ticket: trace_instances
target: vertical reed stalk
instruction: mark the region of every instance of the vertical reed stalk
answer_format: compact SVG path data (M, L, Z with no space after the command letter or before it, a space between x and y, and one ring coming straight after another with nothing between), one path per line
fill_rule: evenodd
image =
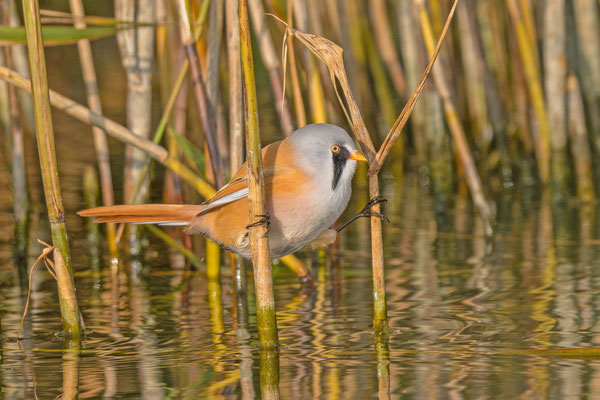
M19 107L22 117L22 125L25 131L31 133L35 132L35 119L31 94L23 91L18 92ZM25 45L10 45L12 59L15 70L25 77L29 78L29 68L27 58L27 50ZM6 3L11 7L5 12L9 13L9 21L8 25L12 27L19 27L22 25L16 5L18 1L12 0Z
M8 102L10 113L9 117L10 121L11 151L11 169L13 192L13 209L15 222L14 235L14 258L22 277L28 276L24 268L27 255L28 227L29 199L27 189L27 180L24 153L24 141L16 89L13 85L8 85ZM12 55L9 47L4 48L5 61L7 68L12 68Z
M544 39L543 43L544 53L544 84L548 114L548 122L551 127L552 169L552 178L556 194L567 193L569 186L569 164L567 154L567 128L566 95L567 64L566 53L565 0L546 0L544 7Z
M54 257L63 327L65 333L75 338L79 338L82 334L83 324L75 296L73 279L71 269L71 258L64 216L57 166L47 78L45 58L41 34L41 28L39 16L39 6L37 0L22 0L23 8L33 95L34 108L36 120L36 131L42 178L53 242L55 248Z
M373 0L371 5L372 13L371 12L373 30L378 49L392 79L393 84L397 92L405 98L407 89L404 74L394 46L394 42L388 18L389 14L384 0Z
M277 349L260 349L260 356L259 364L260 372L260 378L261 398L267 400L274 400L280 398L279 387L279 353Z
M230 140L230 168L232 176L242 165L244 160L244 141L242 99L241 66L240 61L240 42L239 23L238 0L226 0L226 27L227 37L229 85L229 118Z
M248 4L251 14L254 31L260 44L259 48L261 56L268 73L274 98L276 108L284 134L288 137L294 130L294 126L291 114L287 100L284 96L279 61L275 47L269 33L265 18L265 11L261 0L248 0Z
M277 346L278 342L277 324L276 320L271 261L269 253L269 247L266 224L260 222L261 216L266 214L264 185L262 167L261 146L259 132L257 103L251 39L247 5L246 0L239 0L239 13L241 56L242 74L243 78L246 137L248 168L249 204L250 222L257 225L250 228L249 233L255 280L259 339L262 348L272 348Z
M304 61L305 68L307 69L308 83L308 90L309 104L311 112L311 118L313 123L323 123L327 122L327 115L326 111L324 90L318 68L315 64L313 56L309 53L307 49L303 49L302 54ZM304 32L311 32L308 27L309 22L308 18L307 5L303 0L293 0L294 4L295 18L296 23L299 29Z
M576 23L577 37L577 43L580 53L577 60L578 68L578 76L581 81L581 89L584 95L585 105L588 110L596 110L587 112L587 118L589 119L591 140L594 146L596 156L600 155L600 115L597 111L600 107L600 42L598 39L600 36L600 17L598 16L600 4L592 0L573 0L573 4Z
M95 223L91 218L86 219L87 240L88 252L90 256L90 264L92 273L95 279L99 280L101 277L101 273L100 262L101 258L99 248L100 240L100 231L99 224ZM95 170L90 164L84 169L83 176L83 195L86 208L93 208L98 207L99 187L98 178Z
M229 87L229 119L230 141L230 170L232 175L241 167L244 161L244 140L243 119L242 86L240 51L239 0L226 0L225 6L228 59ZM248 304L246 264L240 256L229 253L233 263L233 276L235 292L237 330L239 335L243 338L247 337L248 321Z
M413 13L412 0L399 0L397 4L398 23L400 31L400 37L401 39L400 48L405 70L406 78L408 87L413 88L418 86L419 78L422 69L420 60L420 56L422 45L419 45L421 39L414 33L418 32L414 19ZM426 154L427 150L426 135L423 134L427 118L427 114L425 111L425 105L422 101L415 105L415 109L411 117L412 134L416 152L417 165L423 165L426 161Z
M154 28L150 26L142 26L132 30L122 31L117 34L117 39L127 78L127 124L129 128L135 135L149 139L151 130L152 82L152 77L154 45ZM134 0L115 0L115 15L117 19L148 24L153 24L156 16L156 1L152 0L141 2ZM125 203L129 203L134 193L136 183L143 174L143 168L146 157L144 153L128 145L125 153L124 198ZM140 245L137 227L129 225L129 244L131 254L138 254L140 250ZM145 179L136 200L143 202L147 197L149 181Z
M589 140L586 127L584 109L579 86L577 79L574 75L570 75L567 80L568 100L568 130L571 140L571 153L575 164L575 168L577 183L577 193L580 200L586 202L590 202L594 200L594 181L592 171L592 157L589 146Z
M479 212L485 225L486 234L492 235L492 215L484 195L481 182L461 123L458 116L454 103L451 97L450 90L443 74L444 68L439 62L433 69L433 75L436 86L443 101L447 122L449 126L458 155L465 170L466 178L471 194L473 201ZM430 55L434 53L435 42L429 16L422 0L414 0L419 10L421 25L426 46Z
M220 73L221 49L223 34L224 18L225 0L211 0L209 20L210 21L207 40L206 71L206 79L205 77L207 99L210 113L215 116L215 128L217 129L218 141L218 145L223 163L226 166L228 159L228 142L223 125L223 121L220 117L223 111L219 108L220 100Z
M208 112L212 115L217 116L219 100L219 71L220 59L221 39L223 35L223 24L224 0L212 0L210 7L210 23L208 39L208 54L206 78L206 93ZM207 278L217 284L212 287L219 286L219 293L212 293L209 295L215 299L218 295L220 303L220 281L221 251L217 244L207 239L206 244ZM223 159L223 152L226 153L227 149L219 150L219 159ZM219 182L218 189L225 184ZM214 118L215 122L215 130L217 127L216 118ZM206 165L208 171L211 165Z
M89 40L81 40L77 42L80 60L86 91L88 104L91 111L102 116L102 109L91 47ZM114 205L114 196L110 165L108 144L105 132L101 129L97 127L92 127L102 190L101 191L104 205ZM87 26L83 18L85 15L82 0L70 0L70 6L74 19L74 27L81 30ZM113 259L118 258L118 253L117 244L115 238L115 223L107 223L106 228L107 242L110 255Z
M287 42L287 48L290 59L290 68L295 111L299 127L304 127L307 123L306 116L299 79L298 70L296 62L296 53L292 37L288 35ZM287 3L287 19L289 26L293 25L293 20L294 0ZM284 74L284 81L285 79L285 72ZM284 66L284 72L285 70L285 64Z
M534 136L536 144L535 147L537 158L540 177L543 183L548 183L550 176L550 162L551 154L549 125L546 113L545 102L542 87L540 70L538 62L535 44L531 37L532 33L528 31L527 23L519 9L515 0L508 0L507 3L510 16L516 33L519 52L522 61L522 65L525 73L527 86L530 98L533 105L539 126L539 134Z
M486 100L485 73L482 55L478 52L477 35L473 21L469 16L469 12L468 7L472 7L472 3L470 4L465 1L458 7L457 14L457 25L460 33L459 37L461 45L461 54L463 62L464 74L463 76L468 77L464 81L471 128L475 137L475 141L479 148L480 154L487 154L489 151L489 147L493 138L491 128L488 121L488 114Z
M177 0L176 4L179 13L180 29L183 44L189 61L190 69L194 92L199 110L199 114L204 132L217 187L219 188L225 185L225 178L224 171L217 142L216 122L215 116L211 114L204 81L202 77L196 45L196 40L192 32L189 5L189 0Z

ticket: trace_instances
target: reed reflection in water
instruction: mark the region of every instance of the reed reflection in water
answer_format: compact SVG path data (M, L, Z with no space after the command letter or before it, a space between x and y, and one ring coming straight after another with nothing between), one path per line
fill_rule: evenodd
M364 220L343 235L339 251L319 261L314 253L305 255L315 277L314 287L304 286L286 268L275 266L275 283L281 344L279 353L261 354L258 350L253 289L250 285L248 331L236 323L237 307L229 265L223 265L221 282L209 282L199 273L171 266L163 244L154 241L132 275L125 264L116 270L105 260L100 279L84 264L75 265L76 283L88 333L80 349L65 347L61 337L59 312L50 274L40 269L34 272L31 308L24 325L25 340L16 340L25 295L11 262L11 229L0 230L0 278L2 361L2 393L5 398L45 398L78 394L80 398L105 397L257 398L267 392L282 398L445 397L452 395L470 398L546 397L573 398L592 394L600 390L599 257L600 242L595 223L597 210L590 206L554 205L550 196L533 189L511 190L498 197L498 230L493 240L486 240L481 223L469 203L457 198L451 211L435 214L435 200L415 175L407 175L403 189L396 192L396 185L384 185L391 224L385 224L388 302L391 330L388 344L375 349L371 324L371 285L369 251L361 245ZM86 260L88 251L83 220L68 217L69 230L74 232L74 260ZM65 195L67 209L79 209L81 198ZM0 220L11 220L7 202L0 203ZM350 205L349 213L360 205ZM210 301L211 293L221 293Z

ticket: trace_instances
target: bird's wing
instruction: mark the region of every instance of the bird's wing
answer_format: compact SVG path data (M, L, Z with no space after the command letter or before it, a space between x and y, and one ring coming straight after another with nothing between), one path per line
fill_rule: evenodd
M203 203L204 207L197 216L205 214L217 208L241 199L248 196L247 163L244 163L233 176L230 182L224 186L210 199ZM270 181L275 174L282 172L287 168L276 165L274 155L279 147L280 142L276 142L265 147L262 152L263 158L263 175L265 182Z

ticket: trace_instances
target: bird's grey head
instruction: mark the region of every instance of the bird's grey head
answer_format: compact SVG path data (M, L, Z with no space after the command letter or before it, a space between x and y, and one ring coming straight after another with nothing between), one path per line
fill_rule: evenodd
M331 124L320 123L307 125L297 130L287 138L293 143L298 158L304 170L314 176L320 176L329 181L333 191L342 184L349 184L356 168L356 160L354 159L357 149L352 139L344 129Z

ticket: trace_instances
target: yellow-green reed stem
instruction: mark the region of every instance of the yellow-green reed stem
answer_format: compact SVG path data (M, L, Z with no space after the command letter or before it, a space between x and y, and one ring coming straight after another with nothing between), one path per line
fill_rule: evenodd
M492 214L484 195L481 182L465 135L464 129L458 117L454 103L451 97L448 85L442 72L443 71L438 60L438 64L433 70L433 74L435 83L441 98L442 98L447 121L455 146L455 151L461 162L460 166L464 167L465 173L465 178L471 194L472 199L480 214L485 225L487 235L493 234L492 225ZM426 47L431 57L435 51L435 43L430 19L423 3L418 0L417 1L421 26Z
M519 52L526 77L526 81L529 94L539 125L539 135L533 135L537 138L535 148L541 181L545 184L549 182L550 174L550 160L551 154L550 139L550 135L546 111L544 95L542 88L540 71L535 44L531 42L530 34L527 29L526 24L519 11L515 0L508 0L507 4L512 22L516 33Z
M215 115L211 114L210 106L208 102L205 83L200 68L195 38L192 32L190 17L189 0L177 0L176 3L179 16L182 41L189 61L190 71L192 79L194 95L196 99L201 122L210 156L211 165L214 172L217 187L222 187L225 183L225 178L223 166L220 154L218 147Z
M90 264L93 275L95 279L100 279L101 277L99 244L100 234L99 224L88 218L86 220L87 238L88 250L90 257ZM97 175L95 169L89 164L85 169L83 175L83 195L86 208L93 208L98 207L99 184Z
M209 280L220 281L221 254L221 250L219 246L214 242L208 239L204 242L206 243L205 251L206 255L207 277Z
M584 202L592 202L594 199L594 183L592 169L592 156L590 150L588 133L586 125L583 103L577 78L572 74L567 81L568 107L568 131L570 135L571 143L571 152L573 156L577 181L577 191L578 199Z
M71 258L66 228L63 204L58 175L51 113L44 51L41 34L41 27L39 17L39 6L37 0L23 0L23 14L26 32L36 125L36 133L43 184L55 252L55 264L63 328L66 334L75 338L81 337L83 324L75 296L73 280L71 269Z
M262 167L261 146L259 133L257 101L251 38L247 4L246 0L239 0L240 41L241 59L244 95L244 102L246 129L245 133L247 150L250 222L257 225L250 228L249 232L256 290L257 318L260 346L264 349L275 348L278 344L278 338L273 285L272 270L267 232L267 224L260 223L262 216L266 214L264 185Z
M301 261L295 256L292 253L281 258L280 261L284 264L296 274L299 278L304 279L310 279L310 273L303 262Z
M184 246L183 246L174 240L167 234L164 231L153 225L144 225L147 230L148 230L168 245L174 248L183 254L191 263L199 268L203 266L202 260Z
M375 342L375 349L377 360L378 393L378 399L390 399L390 367L389 346L387 340L381 340L381 338L376 337Z
M279 353L277 349L260 349L260 356L259 366L260 370L260 387L262 396L260 397L263 399L279 399L280 395L279 390Z

